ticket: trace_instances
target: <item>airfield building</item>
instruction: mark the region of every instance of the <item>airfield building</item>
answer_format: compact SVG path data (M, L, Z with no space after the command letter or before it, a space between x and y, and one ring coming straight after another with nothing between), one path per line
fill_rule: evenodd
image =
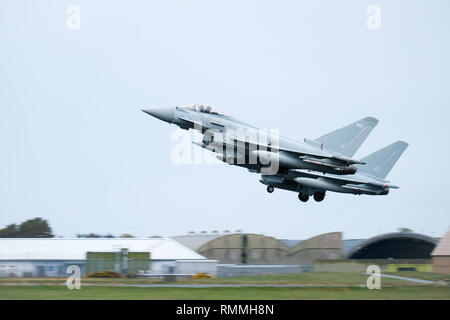
M431 254L432 258L433 266L433 271L437 273L450 274L450 229L439 242L438 244Z
M437 239L422 234L410 232L395 232L380 235L370 238L354 247L348 254L348 259L431 259L431 253L438 242Z
M199 272L216 273L216 261L209 260L196 252L169 238L29 238L25 239L11 238L2 238L0 242L0 276L43 277L65 277L68 266L73 265L79 266L82 274L101 271L114 271L124 274L148 273L159 274L194 274Z
M422 234L410 232L392 232L394 233L381 234L362 241L358 239L347 243L345 253L341 259L329 260L319 259L315 260L314 265L315 270L320 271L353 272L365 272L370 265L376 265L380 267L382 271L389 271L393 272L402 271L419 271L428 272L432 271L431 258L431 253L439 240Z

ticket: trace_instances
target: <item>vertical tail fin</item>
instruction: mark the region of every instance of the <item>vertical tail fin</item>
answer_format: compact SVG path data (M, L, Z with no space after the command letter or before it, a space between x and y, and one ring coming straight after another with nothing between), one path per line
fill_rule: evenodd
M367 163L364 165L357 165L359 173L370 175L379 178L384 179L389 173L400 157L406 149L408 147L408 143L401 141L397 141L361 159L361 161Z
M377 119L373 117L367 117L341 128L333 131L314 140L323 145L324 149L336 152L349 157L352 157L360 147L374 128L378 123Z

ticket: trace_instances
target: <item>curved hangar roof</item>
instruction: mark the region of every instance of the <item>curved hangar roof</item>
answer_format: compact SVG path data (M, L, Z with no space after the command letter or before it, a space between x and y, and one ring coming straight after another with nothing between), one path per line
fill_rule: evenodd
M349 252L347 257L350 259L387 259L391 258L398 259L430 259L432 255L430 255L437 243L437 239L421 234L409 232L397 232L380 235L371 238L359 244Z
M302 241L290 249L288 254L290 255L302 251L308 251L313 249L318 250L326 250L335 249L341 252L342 246L342 232L329 232L331 233L326 233L315 236L306 240Z

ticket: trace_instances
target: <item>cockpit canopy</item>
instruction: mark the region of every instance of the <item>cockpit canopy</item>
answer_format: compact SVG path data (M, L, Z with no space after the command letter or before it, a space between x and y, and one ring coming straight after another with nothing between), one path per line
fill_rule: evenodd
M220 115L226 115L214 107L202 104L194 104L196 105L192 105L183 107L182 108L186 109L200 112L205 113L215 114Z

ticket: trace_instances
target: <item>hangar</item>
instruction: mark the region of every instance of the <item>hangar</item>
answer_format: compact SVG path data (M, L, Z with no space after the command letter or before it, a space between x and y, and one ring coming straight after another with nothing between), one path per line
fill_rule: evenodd
M433 267L433 271L437 273L450 274L450 229L439 242L438 244L431 254L432 256Z
M284 264L293 265L312 266L315 259L337 259L342 257L342 232L332 232L319 235L306 240L281 240L260 234L244 233L220 235L191 235L174 237L174 239L196 251L209 259L217 260L221 263L226 264Z
M286 246L277 239L259 234L233 234L216 237L202 245L197 250L198 253L207 257L210 259L219 260L220 263L245 264L270 264L275 263L277 264L284 260L288 250Z
M292 263L306 265L312 265L315 259L339 259L342 255L342 232L332 232L330 233L325 233L300 242L296 245L289 249L286 258L287 263Z
M437 239L421 234L410 232L395 232L393 233L384 234L370 238L360 243L349 252L347 257L350 259L431 259L431 254L437 243Z
M83 275L89 272L89 265L94 265L94 271L100 271L98 266L108 266L107 269L123 273L125 265L127 274L134 266L135 272L141 271L155 273L189 273L206 272L214 274L216 270L216 261L210 260L170 238L25 238L2 238L0 242L0 276L49 276L54 277L67 276L66 270L69 265L78 265Z

